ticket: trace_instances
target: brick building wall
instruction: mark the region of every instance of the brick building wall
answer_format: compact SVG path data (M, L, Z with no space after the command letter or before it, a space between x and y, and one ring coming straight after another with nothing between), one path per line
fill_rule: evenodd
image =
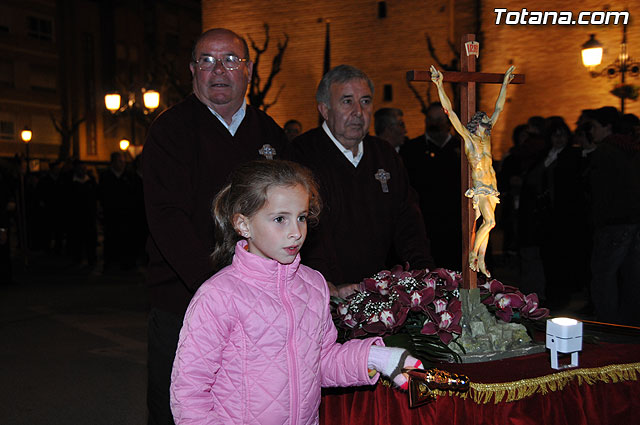
M481 40L479 69L486 72L504 72L512 61L517 67L517 72L526 74L526 85L510 87L507 106L494 132L494 154L498 159L510 147L512 129L532 115L562 115L572 127L581 109L610 105L619 106L619 100L608 92L619 79L591 78L581 63L580 52L581 46L593 32L605 46L604 65L613 62L617 56L622 33L621 25L597 26L560 25L554 26L496 25L494 8L541 10L604 10L601 2L586 0L577 5L569 1L461 0L392 0L386 2L387 18L378 18L378 0L362 0L308 2L279 0L238 2L226 0L202 0L203 28L226 27L255 40L260 46L264 39L263 22L270 25L271 45L261 62L261 76L266 77L277 41L289 34L290 42L284 57L283 68L266 100L272 102L279 87L284 85L278 102L267 111L280 125L292 118L300 119L305 130L316 126L318 117L315 100L315 90L322 75L325 38L325 21L329 19L331 28L331 66L345 63L360 67L375 83L374 107L400 107L404 112L409 136L414 137L424 132L424 120L419 103L407 86L404 75L408 69L427 69L435 60L429 56L425 35L430 35L439 58L447 64L455 56L446 43L449 39L458 47L461 34L477 32ZM491 113L500 86L483 85L478 89L479 109ZM640 33L633 20L635 7L629 7L632 19L628 27L629 54L640 56ZM425 99L437 100L437 95L430 82L417 85ZM389 102L383 102L383 85L392 85L393 99ZM609 10L625 10L625 4L620 1L609 1ZM626 111L640 115L640 105L628 101Z

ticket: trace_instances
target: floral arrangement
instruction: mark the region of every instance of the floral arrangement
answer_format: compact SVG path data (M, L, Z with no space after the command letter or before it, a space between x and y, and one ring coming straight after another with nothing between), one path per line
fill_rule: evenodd
M361 282L362 291L354 293L345 299L332 298L334 321L339 332L339 341L382 335L386 344L405 348L428 365L435 362L460 360L459 355L449 347L462 333L461 321L462 313L458 287L462 280L461 273L441 268L430 271L426 269L416 270L396 266L391 270L384 270ZM548 310L539 308L537 294L531 294L526 296L513 287L504 285L496 280L491 280L480 287L484 303L503 321L526 319L537 320L548 316Z
M513 321L540 320L546 318L549 314L549 309L539 307L539 302L537 294L533 293L526 296L515 287L506 285L494 279L480 285L482 301L498 318L507 323Z
M639 96L640 92L640 87L636 85L630 84L626 84L620 83L615 86L613 90L610 91L610 93L617 97L622 99L626 99L637 100Z

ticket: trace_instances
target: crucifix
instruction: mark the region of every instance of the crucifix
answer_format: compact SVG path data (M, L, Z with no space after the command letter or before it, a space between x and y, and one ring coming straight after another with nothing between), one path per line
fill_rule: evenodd
M461 101L460 120L463 124L469 122L476 111L476 83L503 83L504 74L494 73L483 73L475 72L476 64L476 59L479 53L479 45L475 40L475 34L466 34L462 37L461 48L461 72L442 72L444 82L456 82L462 85L460 92ZM475 216L470 199L462 194L462 211L463 257L462 261L463 289L477 289L477 274L468 267L469 259L469 254L472 248L475 237ZM462 193L472 186L471 172L466 155L461 155L461 175ZM432 81L431 71L413 70L407 72L407 80L412 81ZM524 74L513 75L512 84L524 84Z

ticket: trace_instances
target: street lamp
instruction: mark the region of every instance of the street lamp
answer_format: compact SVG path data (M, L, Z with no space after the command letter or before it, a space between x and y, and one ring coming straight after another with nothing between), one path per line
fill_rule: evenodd
M28 174L30 172L29 143L31 141L33 133L32 132L28 127L25 127L21 132L21 138L24 143L25 143L26 157L26 170Z
M632 87L625 84L627 74L636 77L640 74L640 63L630 58L627 52L627 40L626 36L627 28L625 24L622 24L623 34L622 41L620 45L620 53L614 62L608 65L600 72L594 70L602 62L602 54L603 48L601 43L595 39L595 35L591 34L589 39L582 47L582 57L583 65L589 69L592 77L605 76L613 78L620 74L620 84L615 87L611 93L621 98L621 113L624 113L625 98L636 98L638 95Z
M160 93L151 89L142 89L144 108L139 108L136 104L136 95L135 91L130 91L128 94L128 102L121 106L121 95L116 91L110 92L105 95L105 107L114 115L126 112L129 112L131 123L131 144L135 145L135 117L136 109L142 109L142 113L145 115L151 113L158 108L160 101Z
M121 139L119 143L119 147L121 151L127 151L128 147L129 149L130 144L129 140L125 139Z

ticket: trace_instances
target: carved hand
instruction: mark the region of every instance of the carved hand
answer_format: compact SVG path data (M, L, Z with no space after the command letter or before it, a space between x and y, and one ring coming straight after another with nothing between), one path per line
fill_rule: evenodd
M512 81L514 77L513 73L515 69L515 66L512 65L506 72L504 78L503 84L507 84L511 82Z
M443 77L441 72L436 69L432 64L430 68L432 83L433 81L436 85L436 86L440 87L442 84Z

